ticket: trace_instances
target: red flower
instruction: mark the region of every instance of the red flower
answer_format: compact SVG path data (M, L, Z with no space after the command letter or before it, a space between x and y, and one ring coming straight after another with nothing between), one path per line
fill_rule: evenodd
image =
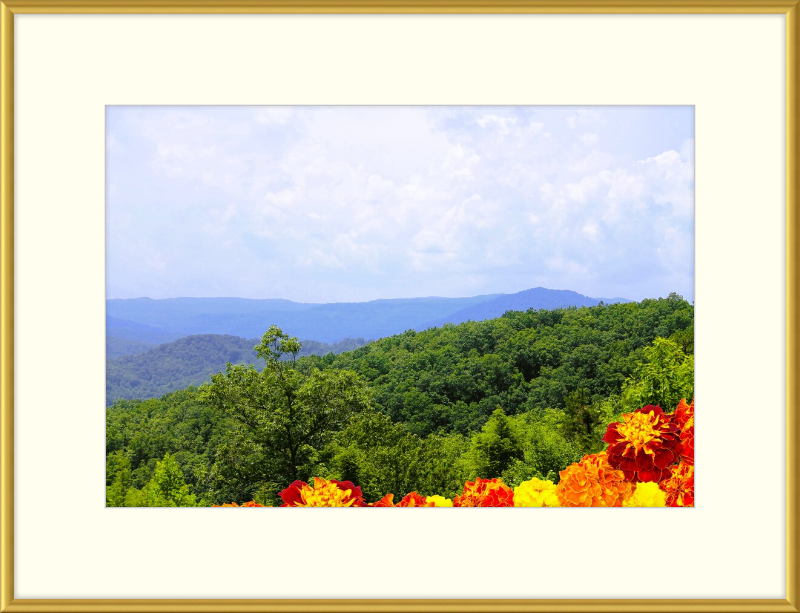
M506 485L499 479L495 478L490 480L477 478L475 482L466 482L462 495L456 496L453 500L453 507L501 507L514 506L513 497L514 495L513 490Z
M623 416L623 421L610 424L603 439L608 445L608 461L612 467L623 471L626 480L632 482L658 482L670 476L669 465L679 460L682 447L680 441L680 429L660 407L649 405Z
M682 399L673 415L673 420L680 429L680 438L682 447L680 460L689 464L694 464L694 398L691 403L687 406L685 399Z
M671 474L667 479L659 483L659 487L666 493L666 505L672 507L694 507L694 465L682 462L676 466L672 467Z

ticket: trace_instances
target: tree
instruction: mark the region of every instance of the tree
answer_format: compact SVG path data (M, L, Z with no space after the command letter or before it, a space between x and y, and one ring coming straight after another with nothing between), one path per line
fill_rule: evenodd
M330 438L332 432L341 429L352 415L371 407L371 398L367 388L356 373L346 370L325 370L313 369L310 373L297 370L295 359L302 346L296 337L290 337L273 324L255 348L257 355L267 363L261 373L251 366L227 364L226 372L212 376L211 382L202 388L203 399L212 407L231 415L244 426L244 431L252 440L252 447L264 450L262 470L275 475L275 481L289 483L306 475L316 454ZM263 474L252 480L252 486L264 481L267 475Z
M107 456L107 484L110 480L110 485L107 485L106 506L113 507L121 507L130 506L130 492L133 487L130 461L121 449Z
M584 388L579 388L567 395L565 411L564 430L566 436L575 440L578 445L588 453L598 451L604 446L601 439L595 437L595 430L600 420L598 412L590 406L590 398L588 390Z
M502 408L497 408L479 433L475 434L472 438L471 448L468 453L469 460L472 477L478 477L489 478L500 477L502 473L510 467L515 460L521 460L524 456L524 449L514 421L506 415Z
M626 381L622 395L624 407L635 409L647 405L658 405L668 412L673 411L682 398L692 398L694 394L694 357L684 353L675 341L664 338L656 338L650 346L644 349L645 360L637 365L633 376Z

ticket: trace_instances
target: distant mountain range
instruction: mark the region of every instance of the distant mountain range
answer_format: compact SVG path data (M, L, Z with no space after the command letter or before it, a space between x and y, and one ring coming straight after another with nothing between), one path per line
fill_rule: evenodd
M422 330L448 323L458 324L470 320L480 320L498 317L510 310L547 309L598 305L601 301L608 303L629 301L621 298L605 299L588 297L572 291L535 288L512 294L494 294L460 298L426 297L422 298L377 300L368 302L315 304L276 299L206 298L183 298L155 300L147 298L107 300L107 344L110 356L141 351L142 347L157 345L191 335L207 334L230 335L246 338L259 338L273 323L292 336L327 343L335 343L347 338L375 339L400 333L409 329Z

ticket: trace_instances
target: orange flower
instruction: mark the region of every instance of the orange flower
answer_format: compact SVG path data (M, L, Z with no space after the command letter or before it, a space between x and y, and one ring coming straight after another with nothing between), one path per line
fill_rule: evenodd
M694 464L694 398L691 403L687 406L685 399L682 399L673 415L673 420L680 429L681 451L681 461L685 462L688 464Z
M660 407L649 405L623 416L623 421L610 424L603 439L608 444L608 460L613 468L623 470L626 481L637 482L658 482L668 477L670 473L667 467L678 460L681 452L680 429Z
M284 503L281 507L342 507L365 506L361 493L361 488L348 481L327 480L315 477L313 488L303 481L295 481L279 494Z
M682 462L676 466L672 467L671 476L667 479L659 483L659 487L666 493L666 505L672 507L694 507L694 465L684 462Z
M403 497L397 504L393 504L393 494L388 494L376 502L367 505L371 507L420 507L435 506L434 502L428 503L427 498L414 491Z
M241 508L248 507L263 507L264 505L259 504L254 501L250 501L239 505L235 502L229 503L231 504L225 503L221 505L213 505L213 507L237 507Z
M426 497L422 496L415 491L413 491L402 498L400 502L398 502L396 506L401 507L423 507L428 506Z
M584 456L579 462L573 464L560 473L560 481L557 487L556 493L561 506L580 507L603 507L622 506L624 501L632 494L632 484L625 481L623 471L614 469L609 463L606 452L601 453Z
M502 480L495 478L490 480L478 478L473 482L466 482L462 494L453 498L453 507L501 507L514 506L513 498L514 494L513 490L502 482Z
M367 506L374 507L394 507L393 500L393 494L389 493L379 500L373 503L371 503Z

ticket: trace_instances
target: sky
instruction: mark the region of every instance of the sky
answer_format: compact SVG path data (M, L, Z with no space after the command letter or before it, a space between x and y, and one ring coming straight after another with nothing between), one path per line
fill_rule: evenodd
M512 293L535 287L573 290L592 297L640 299L666 296L673 291L694 300L694 107L388 106L199 107L109 106L106 111L106 285L108 298L235 297L288 299L303 302L354 302L388 298Z

